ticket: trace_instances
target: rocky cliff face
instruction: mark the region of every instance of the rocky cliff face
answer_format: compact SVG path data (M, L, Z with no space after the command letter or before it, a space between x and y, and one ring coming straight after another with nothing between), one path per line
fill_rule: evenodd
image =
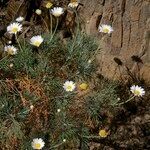
M106 77L110 78L114 78L126 80L126 78L131 77L137 78L144 79L148 82L150 82L150 26L150 0L80 0L80 3L84 5L79 8L79 13L84 23L82 24L85 31L90 35L96 37L100 43L100 53L97 57L98 62L100 66L98 72ZM10 21L16 14L16 10L15 8L20 6L24 1L18 1L10 0L10 3L14 4L14 8L10 5L7 13L8 13L7 17ZM98 32L98 26L101 24L108 24L113 26L114 32L110 35L103 34ZM70 0L57 1L59 0L53 0L53 2L61 6L62 5L67 6ZM122 61L123 65L118 65L114 59L114 58ZM27 10L26 5L22 5L21 10ZM22 9L23 6L26 9ZM40 5L40 3L37 4Z
M100 42L101 46L100 54L97 57L98 61L100 65L99 72L103 75L109 78L125 78L130 76L129 73L131 70L131 76L138 78L143 78L147 81L150 81L150 73L149 75L150 69L150 0L91 0L93 1L87 0L81 0L84 6L79 10L80 12L81 18L84 18L85 28L86 32L90 35L96 36ZM114 32L110 36L100 33L99 34L97 29L99 24L109 24L114 28ZM123 66L119 66L114 60L114 58L119 58L123 62Z

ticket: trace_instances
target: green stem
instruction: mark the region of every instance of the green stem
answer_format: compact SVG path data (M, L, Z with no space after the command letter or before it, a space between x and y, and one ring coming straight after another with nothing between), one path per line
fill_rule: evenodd
M132 100L135 96L134 96L130 98L124 102L122 102L115 105L121 105L127 103Z
M90 136L83 136L83 138L91 139L95 138L100 139L103 137L97 136L92 135Z
M63 142L61 143L56 145L50 148L50 150L58 147L62 145L63 144L65 143Z
M50 42L53 38L56 32L58 25L58 18L56 18L56 24L55 29L50 40Z
M8 55L4 56L1 60L0 58L0 62L4 60L9 56Z
M62 98L66 98L70 96L75 96L73 95L77 93L75 92L71 93L73 92L69 93L63 96L59 96L51 98L52 99Z
M50 10L49 9L50 19L50 23L51 27L50 25L51 30L50 28L51 34L52 36L52 30L53 26L52 21L53 20L52 17Z
M16 34L15 33L15 37L18 44L21 51L23 51L23 50L20 44L19 39L18 39Z
M72 51L73 51L77 37L79 33L79 20L78 16L77 11L73 9L74 12L76 16L77 20L77 29L76 34L74 38L74 40L72 46Z

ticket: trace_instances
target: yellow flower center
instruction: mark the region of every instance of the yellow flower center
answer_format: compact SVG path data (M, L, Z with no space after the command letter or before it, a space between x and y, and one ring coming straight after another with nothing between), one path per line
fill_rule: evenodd
M71 2L73 3L69 3L70 7L74 7L73 8L78 6L78 2Z
M59 17L61 15L60 12L55 12L54 15L55 17Z
M72 90L72 86L70 84L68 87L67 85L67 90Z
M36 148L34 149L40 149L41 148L41 144L39 143L35 143L34 147Z
M104 28L103 31L104 33L108 33L109 31L109 29L108 28Z
M105 131L107 130L100 130L99 132L99 136L102 137L107 137L108 133L108 132Z
M46 4L46 8L48 9L51 8L53 4L49 2Z
M9 48L7 52L8 52L9 55L13 55L14 53L13 49Z
M35 44L34 45L38 47L40 46L41 42L37 41L33 43Z
M13 33L16 33L18 30L17 26L16 28L15 26L12 30Z
M80 89L82 90L86 90L88 88L88 84L84 83L83 83L79 85Z
M134 94L136 95L140 95L140 91L138 90L134 90Z

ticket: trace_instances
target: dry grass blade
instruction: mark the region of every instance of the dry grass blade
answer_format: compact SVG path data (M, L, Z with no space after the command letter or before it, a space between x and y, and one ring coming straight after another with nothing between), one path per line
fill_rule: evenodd
M9 20L7 21L11 21L14 20L17 16L17 15L21 13L22 15L26 10L24 9L26 9L25 5L22 5L26 2L23 0L18 1L14 0L10 0L8 3L7 12L7 16L5 17Z

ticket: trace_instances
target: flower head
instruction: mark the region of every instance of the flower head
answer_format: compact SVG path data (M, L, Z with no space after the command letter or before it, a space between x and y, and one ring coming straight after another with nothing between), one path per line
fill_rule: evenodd
M104 129L100 130L99 131L99 136L104 138L108 136L109 132L108 132Z
M9 45L4 47L4 51L8 53L8 55L15 55L17 52L17 48L13 47L15 46Z
M63 87L67 92L72 91L76 88L74 87L76 87L74 82L72 81L66 81L63 86Z
M41 15L42 13L43 12L39 9L36 9L35 13L38 15Z
M30 39L30 43L35 46L38 47L40 46L44 39L40 36L42 35L36 35L38 36L34 36Z
M21 17L16 18L17 23L18 22L22 22L24 19L24 17L23 17L19 16Z
M30 109L33 110L34 106L32 105L30 105Z
M59 7L55 7L51 10L52 16L53 14L56 18L57 17L61 16L64 12L63 8Z
M12 41L8 41L8 44L12 44Z
M98 29L100 33L101 32L106 33L111 34L109 33L113 32L113 28L109 25L101 24L103 25L100 25Z
M32 144L31 144L33 149L40 150L44 147L45 143L41 138L35 138L37 139L33 139Z
M9 66L11 68L14 66L12 62Z
M89 59L88 62L89 64L92 63L92 60Z
M19 33L22 29L22 25L21 24L16 22L17 23L14 23L10 24L7 28L7 32L9 32L11 34L17 34L18 31Z
M130 87L130 91L135 95L133 96L141 96L145 95L145 91L141 86L140 88L137 84L136 86L134 85Z
M54 5L50 2L47 2L45 6L48 10L50 8Z
M58 114L61 110L62 109L57 109Z
M83 90L87 90L88 86L88 84L84 83L83 83L79 85L80 89Z
M68 5L68 7L75 8L79 5L78 2L70 2Z

